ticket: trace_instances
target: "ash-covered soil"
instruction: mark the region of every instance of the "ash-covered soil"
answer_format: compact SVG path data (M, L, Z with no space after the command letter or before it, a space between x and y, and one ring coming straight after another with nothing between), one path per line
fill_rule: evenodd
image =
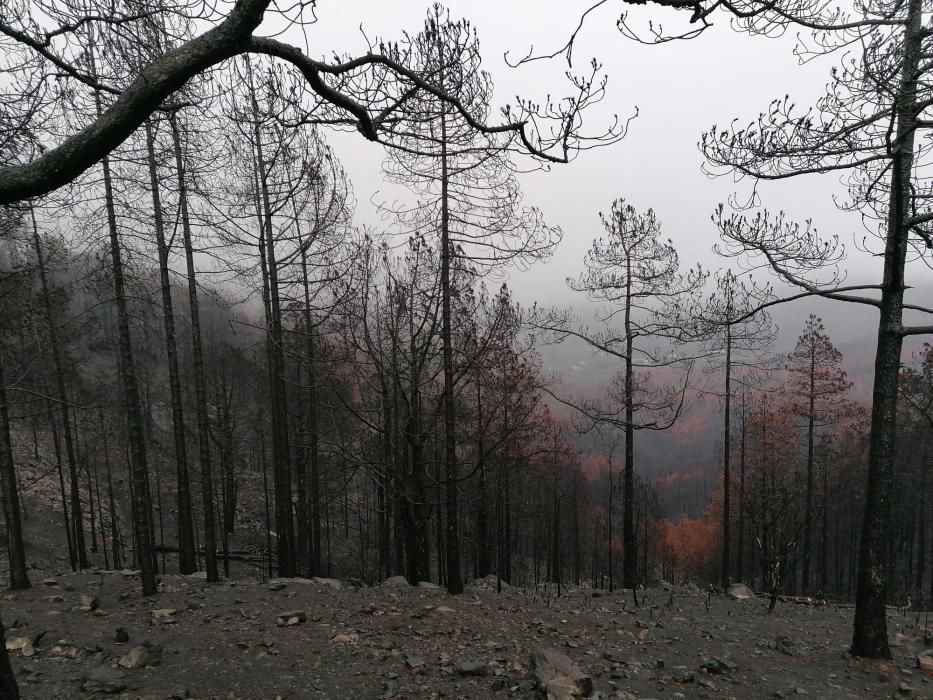
M559 598L554 589L496 591L493 579L473 583L462 596L449 596L443 589L399 583L360 588L331 580L240 580L211 585L196 577L163 576L158 595L143 599L138 578L132 573L32 571L33 589L4 595L2 613L13 663L24 698L124 697L129 698L542 698L529 667L529 657L535 649L555 648L592 679L595 696L627 698L933 698L933 673L920 669L918 655L924 655L924 613L892 611L889 624L895 658L891 662L863 661L847 655L853 609L781 603L773 615L766 615L767 599L738 601L691 586L646 590L637 609L629 595L565 586Z

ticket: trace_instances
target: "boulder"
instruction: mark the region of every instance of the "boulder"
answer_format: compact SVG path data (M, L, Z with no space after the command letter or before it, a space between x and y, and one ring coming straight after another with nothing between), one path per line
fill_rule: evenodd
M540 648L533 651L530 656L530 671L537 683L537 687L546 693L548 700L571 700L572 698L591 697L593 693L593 683L591 678L580 670L567 656L552 648Z
M726 594L735 600L749 600L754 599L755 595L753 591L748 586L743 583L733 583L727 590Z
M455 668L457 673L462 676L485 676L488 670L488 666L486 663L478 661L460 661Z
M120 667L129 669L136 668L142 668L159 665L161 661L162 651L162 646L152 644L148 642L144 642L133 647L120 659L118 663Z
M307 616L303 611L299 611L289 611L278 614L276 618L276 624L279 626L294 626L306 622Z
M82 690L88 693L114 694L122 692L127 688L126 676L123 672L110 668L103 667L91 669L83 675L82 684Z
M933 672L933 649L930 649L916 655L916 664L918 669L928 672Z
M81 597L81 609L87 611L96 611L100 606L100 602L99 597L91 593L83 593Z
M409 581L403 576L400 575L387 578L383 583L384 586L393 587L405 587L409 586Z

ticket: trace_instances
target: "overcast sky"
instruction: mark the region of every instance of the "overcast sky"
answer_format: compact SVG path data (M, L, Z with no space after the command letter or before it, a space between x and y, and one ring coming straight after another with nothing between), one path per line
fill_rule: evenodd
M540 206L550 224L562 227L565 237L552 260L527 272L510 274L510 283L520 301L565 304L573 300L563 281L580 270L583 254L602 229L597 212L607 210L615 197L623 196L638 209L655 208L666 235L673 240L686 266L699 262L712 270L731 263L717 258L711 249L718 235L709 218L715 207L737 189L748 192L748 182L735 184L730 176L712 180L700 171L702 158L696 146L702 132L715 123L726 124L737 117L743 124L766 108L771 100L789 93L799 105L811 104L821 95L835 56L800 66L792 51L797 38L763 39L732 31L724 21L695 40L646 47L623 37L614 27L621 6L607 6L590 16L577 42L574 64L583 70L592 56L602 61L609 80L605 111L587 117L595 131L614 113L630 115L637 104L641 115L632 122L629 136L614 146L585 153L570 165L556 166L549 172L521 176L527 204ZM515 94L537 99L565 93L564 62L561 58L510 69L502 54L524 55L532 44L541 52L553 50L565 42L586 4L579 2L536 2L528 0L458 0L447 3L454 17L467 17L478 30L486 70L495 78L497 105L512 100ZM402 30L418 31L423 24L428 2L375 2L371 0L345 0L318 3L319 23L308 30L312 54L366 51L360 25L370 37L399 38ZM837 232L850 248L853 233L863 233L857 216L838 212L831 197L845 193L836 176L810 177L760 187L763 202L770 209L783 209L796 219L812 218L822 232ZM371 198L386 187L381 175L382 150L354 133L328 135L350 176L358 199L357 222L380 226ZM866 325L875 319L871 310L817 305L832 336L842 342L872 335ZM850 258L850 279L878 281L880 260L856 253ZM658 19L666 27L674 27L683 15L655 6L637 9L637 17ZM811 310L798 304L790 316L801 319Z

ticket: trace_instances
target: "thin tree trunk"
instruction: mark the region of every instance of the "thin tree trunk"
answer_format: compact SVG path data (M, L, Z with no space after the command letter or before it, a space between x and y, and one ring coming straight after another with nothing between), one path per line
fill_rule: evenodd
M58 435L57 424L51 402L47 399L46 404L51 426L57 469L59 480L64 522L69 554L69 560L72 571L77 571L77 557L73 539L72 528L73 523L70 521L66 492L60 442Z
M802 592L805 594L810 592L810 568L812 553L812 537L814 474L815 423L815 393L816 349L811 338L810 345L809 398L808 419L805 510L803 560L802 583Z
M116 302L119 340L119 363L126 406L128 437L131 456L131 479L133 487L133 515L135 526L135 558L140 569L143 595L154 595L157 590L155 577L153 535L151 528L151 499L149 491L148 471L143 418L132 348L122 257L118 233L109 157L103 157L102 162L104 175L105 197L112 261L114 292ZM102 112L101 93L95 92L95 98L98 118ZM91 53L93 65L93 47Z
M179 555L179 572L184 575L193 573L196 567L191 496L185 434L185 425L178 358L176 334L169 265L169 250L166 240L158 171L155 154L155 137L151 120L146 120L145 127L147 150L147 158L154 215L154 224L158 254L163 317L171 403L176 467L177 522L177 536Z
M626 274L626 296L624 322L626 345L625 372L625 424L624 428L625 442L625 463L623 479L623 587L635 590L636 584L637 561L635 556L636 536L634 525L634 396L633 335L631 320L632 292L631 282L632 266L631 253L626 258L627 269Z
M726 330L725 396L723 441L724 445L723 464L723 529L722 556L720 582L723 589L727 588L730 582L731 506L730 498L731 480L730 468L731 464L731 382L732 360L732 337L731 326L727 325ZM731 305L727 314L731 319Z
M5 631L2 622L0 618L0 698L7 700L19 700L20 697L19 690L11 665L9 655L5 645Z
M77 556L77 564L80 569L88 568L83 526L83 517L80 498L76 460L69 414L69 405L64 380L64 372L57 330L53 315L45 259L35 217L34 210L30 208L33 226L33 239L36 250L46 322L49 328L49 342L51 350L62 419L65 450L69 468L72 524L71 528Z
M310 576L318 575L321 567L320 479L318 420L317 375L310 297L310 287L307 266L307 249L299 235L299 244L301 248L301 264L304 300L303 312L306 331L307 400L308 404L307 418L309 475L308 493L303 495L307 500L309 496L310 536L308 544L309 548Z
M207 399L196 274L193 257L193 249L187 191L187 181L183 155L181 138L176 115L172 115L170 121L178 182L182 229L185 252L195 387L195 393L204 530L205 567L208 582L219 581L216 558L216 538L213 502L213 482L211 470L211 461Z
M456 431L455 420L453 355L451 318L451 281L452 245L450 239L450 216L449 212L447 136L446 118L442 113L441 120L441 271L442 315L444 436L446 473L446 571L447 591L453 595L464 592L460 566L459 517L458 497L459 479L456 450Z
M25 558L25 548L22 529L19 494L17 485L11 439L9 413L3 365L3 353L0 349L0 489L2 493L3 506L7 532L7 540L10 571L10 588L14 590L28 589L31 585L28 577ZM4 671L0 665L0 683Z

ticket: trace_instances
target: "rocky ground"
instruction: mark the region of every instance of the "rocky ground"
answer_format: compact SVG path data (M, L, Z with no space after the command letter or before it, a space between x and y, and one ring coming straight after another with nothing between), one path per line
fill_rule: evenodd
M924 615L891 611L892 662L857 661L846 653L853 610L783 603L768 617L766 599L736 600L690 587L648 590L636 610L630 595L579 588L531 592L508 588L497 594L492 581L477 581L462 595L452 597L436 587L393 582L370 588L332 580L240 580L211 585L196 577L162 576L159 595L143 600L135 573L33 571L33 589L4 595L2 612L13 663L25 698L137 697L152 698L538 698L536 678L551 679L554 697L589 689L588 676L597 697L642 698L755 698L807 696L817 698L933 697L933 676L923 642Z

